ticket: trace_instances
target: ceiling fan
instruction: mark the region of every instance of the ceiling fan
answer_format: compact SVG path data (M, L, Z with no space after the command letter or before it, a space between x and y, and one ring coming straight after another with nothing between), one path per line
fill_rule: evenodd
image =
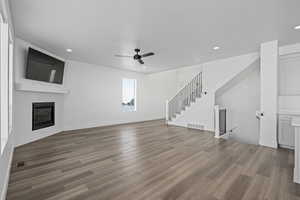
M134 51L136 52L134 56L124 55L114 55L117 57L123 57L132 58L137 61L141 64L144 64L144 61L141 59L149 56L151 56L156 55L152 52L151 52L143 54L140 55L139 52L140 54L140 49L135 49Z

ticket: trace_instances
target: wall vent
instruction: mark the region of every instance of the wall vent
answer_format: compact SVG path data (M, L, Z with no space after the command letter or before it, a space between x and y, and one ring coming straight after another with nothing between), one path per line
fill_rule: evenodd
M19 161L21 162L17 162L16 167L19 168L24 167L25 166L25 162L23 161Z

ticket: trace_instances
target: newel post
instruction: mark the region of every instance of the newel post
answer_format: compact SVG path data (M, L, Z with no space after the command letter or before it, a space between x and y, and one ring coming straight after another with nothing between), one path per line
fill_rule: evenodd
M220 106L216 105L214 107L214 113L215 121L214 119L215 123L215 138L220 138L219 119L219 107Z
M166 104L165 115L166 119L166 123L168 123L169 119L169 102L167 99Z

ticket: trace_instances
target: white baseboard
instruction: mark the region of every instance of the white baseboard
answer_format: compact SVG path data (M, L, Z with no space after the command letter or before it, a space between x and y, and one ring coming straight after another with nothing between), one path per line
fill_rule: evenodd
M12 147L11 152L9 158L8 169L6 170L7 172L5 176L4 181L3 191L1 191L0 198L0 200L5 200L6 198L7 191L8 187L9 180L11 168L13 155L14 151L14 148L12 144L12 146L11 149Z
M99 125L88 125L77 127L64 127L63 131L68 131L83 130L87 129L100 128L112 126L125 125L139 123L155 121L160 120L165 120L165 118L155 118L151 119L143 120L133 121L117 123L111 123Z
M296 148L293 146L286 145L280 144L279 144L279 147L282 148L294 150Z
M33 136L30 138L28 137L26 138L21 141L17 140L18 141L15 141L14 147L18 147L23 145L28 144L32 142L34 142L38 140L40 140L47 137L54 135L63 131L62 129L55 129L55 130L44 133L32 133Z
M278 146L277 142L269 141L261 141L260 139L259 144L259 145L272 148L277 149L278 147Z

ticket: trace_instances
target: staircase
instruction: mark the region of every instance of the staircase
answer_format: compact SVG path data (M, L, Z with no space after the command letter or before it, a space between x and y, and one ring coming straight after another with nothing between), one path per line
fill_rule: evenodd
M176 118L177 114L179 114L183 111L194 102L195 102L197 98L201 98L202 94L202 72L198 73L193 79L180 90L171 100L167 101L166 106L166 120L168 121L172 121L172 119Z

